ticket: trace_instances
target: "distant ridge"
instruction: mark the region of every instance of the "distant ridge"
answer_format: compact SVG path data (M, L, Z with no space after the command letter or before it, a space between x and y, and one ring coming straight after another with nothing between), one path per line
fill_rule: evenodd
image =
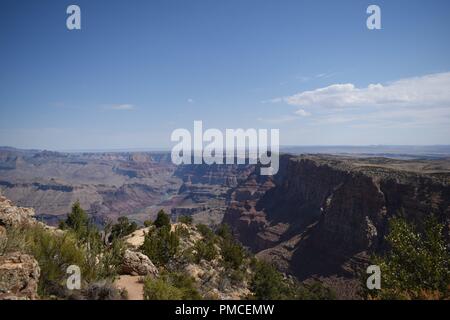
M303 154L329 154L334 155L371 156L404 159L433 159L446 158L450 157L450 145L368 145L354 146L338 145L334 146L318 145L316 146L313 145L309 146L280 146L280 153L288 153L296 155ZM168 148L145 148L91 149L56 150L40 149L24 149L7 146L0 146L0 151L18 151L36 153L38 152L49 151L64 153L155 153L168 153L172 150Z

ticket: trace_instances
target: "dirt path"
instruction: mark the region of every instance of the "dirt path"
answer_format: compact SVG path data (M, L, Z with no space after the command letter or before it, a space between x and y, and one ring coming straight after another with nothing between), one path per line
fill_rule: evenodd
M140 276L123 275L119 277L119 278L115 283L118 287L126 289L128 293L128 300L143 300L143 284L139 282Z

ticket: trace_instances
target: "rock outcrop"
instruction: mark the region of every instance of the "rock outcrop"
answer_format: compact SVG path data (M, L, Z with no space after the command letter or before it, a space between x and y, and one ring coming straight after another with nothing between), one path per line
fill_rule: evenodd
M29 255L18 252L14 252L1 256L0 257L0 299L14 300L21 299L37 299L37 289L40 273L40 269L37 261Z
M0 194L0 226L9 227L25 224L35 223L34 214L34 210L31 208L26 208L14 206L11 201L6 198Z
M124 254L123 260L121 268L121 273L131 275L138 276L136 275L143 276L149 276L158 277L158 270L149 258L145 255L139 252L132 251L127 249Z
M1 252L0 259L0 300L5 299L11 300L24 299L38 299L37 289L40 273L40 269L37 261L30 255L20 252L9 252L5 253ZM25 208L14 206L11 201L0 195L0 251L3 245L7 243L8 229L14 227L34 224L38 222L34 218L34 210L30 208Z

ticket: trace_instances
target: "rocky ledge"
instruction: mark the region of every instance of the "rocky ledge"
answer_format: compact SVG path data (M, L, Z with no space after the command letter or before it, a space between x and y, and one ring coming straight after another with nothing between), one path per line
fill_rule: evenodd
M29 255L18 252L14 252L1 256L0 257L0 300L5 299L5 300L36 299L37 297L37 289L40 273L40 269L37 261Z
M34 210L29 208L23 208L14 206L8 199L0 195L0 300L5 299L9 300L28 299L34 299L38 298L37 293L37 289L40 273L40 269L37 261L31 256L27 254L19 252L11 252L4 254L2 249L7 242L7 228L20 225L37 223L34 219Z

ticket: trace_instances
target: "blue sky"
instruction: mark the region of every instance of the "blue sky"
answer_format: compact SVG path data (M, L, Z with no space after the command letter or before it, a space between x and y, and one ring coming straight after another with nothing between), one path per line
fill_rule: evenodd
M61 150L129 148L166 148L172 146L170 135L175 128L193 129L193 120L202 120L205 128L279 128L282 145L444 144L450 144L450 2L446 0L416 1L407 0L385 1L215 0L105 1L99 0L49 1L3 0L0 6L0 145ZM366 8L371 4L380 5L382 15L382 30L369 31L366 27ZM66 9L72 3L81 7L82 30L70 31L66 28Z

